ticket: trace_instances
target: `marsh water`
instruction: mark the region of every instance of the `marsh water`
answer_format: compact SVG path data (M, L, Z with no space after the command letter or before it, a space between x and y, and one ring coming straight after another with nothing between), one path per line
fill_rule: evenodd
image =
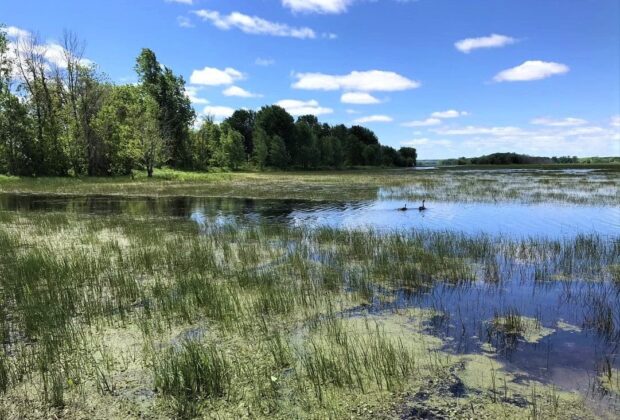
M493 352L514 373L557 385L561 389L578 391L596 401L620 410L619 402L604 394L593 392L597 376L604 366L620 368L620 289L617 284L605 278L595 282L578 278L540 281L535 277L535 267L525 267L499 283L480 281L457 284L435 283L427 288L386 292L391 299L376 299L371 305L358 309L367 312L389 312L399 308L416 307L436 309L441 315L434 317L426 326L428 331L444 339L446 348L459 353ZM0 196L0 211L19 212L26 216L31 212L80 213L95 215L164 216L194 223L198 226L197 232L215 225L230 224L283 223L293 226L402 231L416 230L451 231L514 238L541 237L559 239L595 233L614 241L620 240L620 208L613 206L571 205L558 203L526 204L505 202L489 203L426 202L428 210L421 212L417 210L418 203L408 203L411 211L396 211L406 203L384 199L354 202L324 202L289 200L260 200L225 198L169 197L164 198L99 196L84 197L6 194ZM545 332L536 340L530 341L498 333L489 327L489 321L508 309L537 321ZM601 329L599 318L605 316L608 322L606 329Z
M92 196L82 197L21 194L0 194L0 211L77 212L97 215L116 214L126 214L132 216L162 216L189 219L206 228L213 224L232 223L283 223L295 226L327 227L353 229L370 229L386 231L428 230L443 231L456 231L471 234L485 234L521 237L541 236L550 237L563 237L592 233L615 236L620 235L620 208L615 206L576 205L559 203L527 204L499 202L493 203L426 202L427 211L418 211L419 203L405 203L401 201L382 199L352 202L334 202L287 200L270 200L230 198L180 197L162 197L158 198L142 197ZM408 211L397 211L406 204Z

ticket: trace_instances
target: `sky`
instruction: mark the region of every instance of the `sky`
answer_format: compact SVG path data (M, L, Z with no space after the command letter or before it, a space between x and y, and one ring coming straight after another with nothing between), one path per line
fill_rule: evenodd
M154 50L160 62L185 78L194 107L199 115L211 115L220 121L238 108L257 109L266 104L280 104L293 115L314 114L329 124L365 125L375 131L383 145L417 147L420 160L479 155L496 152L512 152L551 156L620 156L620 0L89 0L0 0L0 22L6 24L12 43L32 32L48 47L50 61L54 61L64 29L74 32L86 43L85 57L98 66L113 83L136 83L133 65L142 47Z

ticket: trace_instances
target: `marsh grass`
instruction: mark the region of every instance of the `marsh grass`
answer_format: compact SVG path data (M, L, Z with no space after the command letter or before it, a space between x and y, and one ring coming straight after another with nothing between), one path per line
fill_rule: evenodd
M197 415L195 406L201 399L223 397L230 386L231 365L226 356L213 344L206 344L193 340L184 340L179 348L172 347L162 352L157 353L153 362L154 382L156 388L160 390L163 394L174 398L177 412L182 418Z
M618 205L620 193L620 165L593 165L589 166L578 166L577 169L595 169L592 173L564 171L558 166L540 169L534 168L443 168L432 171L420 171L386 169L335 171L299 172L244 172L226 173L218 172L198 173L167 170L157 170L153 179L148 179L144 173L138 173L134 181L128 177L106 178L43 178L39 179L8 177L0 177L0 193L34 193L86 195L232 197L255 198L345 201L382 198L415 201L423 199L438 201L481 202L513 202L530 203L553 202L579 204Z
M96 396L114 407L117 396L154 388L158 391L146 409L135 402L127 403L133 416L159 414L192 418L210 411L224 417L248 415L294 417L307 409L324 416L343 416L361 397L378 405L412 386L419 386L427 378L443 374L451 364L436 344L424 346L422 330L391 329L371 315L358 316L353 309L367 306L396 290L421 290L437 282L456 284L484 281L499 283L518 275L545 283L561 275L563 279L587 279L595 283L613 277L609 269L620 264L617 243L594 234L560 241L475 237L445 232L387 233L295 228L277 225L221 226L201 231L193 224L170 219L121 216L91 217L85 215L0 213L0 302L0 398L18 418L29 403L51 416L57 410L73 410L78 417L85 400ZM507 331L521 332L521 318L518 314L501 314ZM183 333L190 326L202 332L201 339L184 337ZM618 333L618 322L603 327L611 336ZM124 354L127 347L139 349L139 357ZM135 329L128 342L114 342ZM494 267L492 277L484 267ZM157 401L168 402L161 409Z

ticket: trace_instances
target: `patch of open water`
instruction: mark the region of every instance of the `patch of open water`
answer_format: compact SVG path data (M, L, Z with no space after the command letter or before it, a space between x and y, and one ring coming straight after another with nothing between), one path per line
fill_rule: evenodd
M171 197L157 198L127 198L108 196L92 196L84 197L0 194L0 210L26 212L73 212L95 214L126 214L132 216L157 215L190 219L203 226L225 223L282 223L294 226L405 231L413 230L457 231L472 234L486 234L519 237L535 236L562 237L591 233L614 236L620 235L620 208L612 206L574 205L553 203L539 204L427 202L427 210L421 212L416 209L422 203L408 204L409 211L396 211L406 203L392 200L379 200L352 202L324 202L289 200L263 200L228 198Z

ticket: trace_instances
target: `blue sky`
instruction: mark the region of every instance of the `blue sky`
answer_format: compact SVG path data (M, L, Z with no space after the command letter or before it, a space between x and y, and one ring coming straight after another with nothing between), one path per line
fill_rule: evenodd
M7 25L14 41L26 31L34 33L53 50L65 28L75 32L88 43L85 56L94 62L116 83L134 82L133 62L142 47L153 48L161 62L186 78L197 112L223 118L234 108L258 108L263 104L280 103L293 114L314 113L328 123L364 124L376 132L382 143L397 147L409 144L417 148L421 159L472 156L503 150L542 155L620 155L620 2L616 0L162 0L51 1L36 0L4 1L0 13L0 21Z

